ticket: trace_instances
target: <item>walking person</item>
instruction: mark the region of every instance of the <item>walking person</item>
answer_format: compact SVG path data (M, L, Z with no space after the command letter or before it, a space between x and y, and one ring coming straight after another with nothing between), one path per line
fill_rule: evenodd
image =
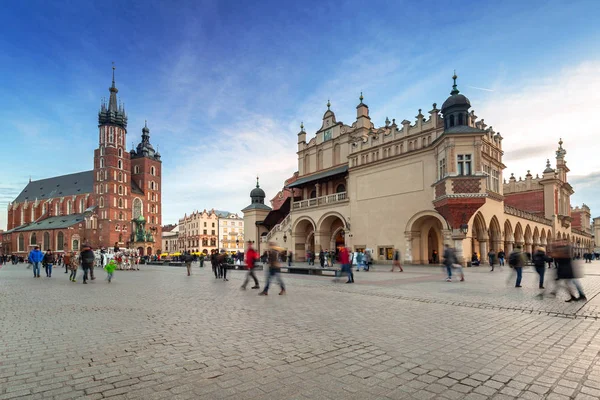
M104 266L104 269L107 273L107 278L108 283L111 283L114 273L114 272L117 268L117 266L113 259L111 261L106 264L106 266Z
M451 283L452 279L452 266L457 262L454 249L452 248L447 244L445 244L445 247L443 255L443 265L445 266L447 274L446 281Z
M189 251L187 251L184 256L184 261L187 271L187 276L191 276L191 269L193 260L193 256L191 255Z
M83 270L83 284L87 284L88 276L89 271L93 266L95 260L95 256L91 248L87 243L82 246L82 250L79 257L80 264Z
M219 278L219 271L217 267L217 255L215 250L212 250L211 253L210 259L212 270L215 276L215 280Z
M293 255L291 251L288 251L287 258L288 267L290 267L292 262Z
M269 242L268 261L269 267L266 284L262 292L259 293L259 295L266 296L268 295L268 291L272 280L276 278L281 288L279 295L285 295L286 291L284 283L281 277L280 271L281 271L280 265L279 258L280 253L283 249L276 247L274 242Z
M45 254L43 260L43 262L46 274L47 277L51 277L54 260L54 257L50 249L48 249Z
M393 257L393 262L391 272L394 272L394 270L397 266L400 270L400 272L403 272L403 269L400 262L400 254L399 250L396 249L394 252Z
M220 271L220 275L223 279L224 281L228 281L227 276L227 255L224 249L222 249L217 259L219 271Z
M487 256L488 256L489 263L491 267L491 272L495 271L494 270L494 266L496 255L496 254L493 249L490 249Z
M33 267L33 271L34 277L40 278L40 264L44 258L44 254L40 251L39 246L35 246L33 250L29 253L28 257L28 261L30 262Z
M525 256L522 251L520 245L517 245L509 257L509 266L515 271L516 275L516 279L515 288L521 288L522 274L523 267L526 262Z
M259 258L258 253L253 249L251 241L247 241L247 249L245 254L246 260L245 258L247 273L245 279L241 287L242 290L245 290L250 278L254 279L254 285L251 289L258 289L260 288L258 280L254 272L256 262Z
M544 279L546 268L545 266L549 257L546 255L544 247L538 247L534 253L532 257L535 268L539 276L539 289L545 289L544 284Z
M66 253L63 259L63 261L67 267L70 271L70 273L69 280L72 282L76 282L76 276L78 267L76 254L73 252L69 252L71 253Z
M505 253L503 249L499 250L497 254L498 262L499 266L504 266L505 264Z
M350 258L349 249L343 246L339 250L339 260L341 265L341 269L342 273L346 272L348 276L348 280L345 282L348 284L354 283L354 277L351 264Z
M552 247L552 254L557 265L557 284L551 294L555 295L562 285L561 282L564 282L565 290L569 293L570 297L566 302L581 301L588 301L582 287L577 278L573 267L571 255L571 246L565 241L561 241ZM579 297L575 297L570 288L570 284L572 284L578 293Z
M360 271L361 266L365 269L363 262L364 258L364 255L361 249L356 254L356 258L357 266L356 270L357 272Z

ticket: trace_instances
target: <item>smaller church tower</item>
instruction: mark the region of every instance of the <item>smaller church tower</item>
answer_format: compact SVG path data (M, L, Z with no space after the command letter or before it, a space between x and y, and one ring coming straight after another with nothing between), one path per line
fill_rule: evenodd
M130 151L132 180L131 184L133 200L133 223L131 237L132 247L139 249L144 249L143 254L148 255L155 254L160 249L162 232L161 217L162 165L160 153L154 149L150 141L150 130L145 121L145 125L142 129L141 141L136 148Z
M256 251L260 254L266 248L266 244L261 243L261 236L268 231L262 224L265 219L271 210L271 208L263 203L266 196L264 190L259 187L259 179L257 176L256 187L250 192L251 204L243 209L244 217L244 238L245 242L250 241L254 242Z

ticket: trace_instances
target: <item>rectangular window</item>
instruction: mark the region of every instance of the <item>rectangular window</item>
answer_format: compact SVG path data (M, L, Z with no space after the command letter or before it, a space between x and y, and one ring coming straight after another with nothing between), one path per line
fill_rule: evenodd
M501 192L499 190L499 171L497 170L492 170L492 190L497 193Z
M207 230L205 228L203 231L204 236L205 235L207 234Z
M215 223L213 221L212 225L213 229L215 227Z
M466 154L468 155L457 155L457 169L458 175L471 175L472 171L471 164L471 155Z
M439 160L439 175L438 179L441 179L445 177L446 175L446 161L444 157L443 159Z
M213 232L210 234L215 235L215 230L210 231Z
M204 223L204 227L207 227L207 223L205 221Z

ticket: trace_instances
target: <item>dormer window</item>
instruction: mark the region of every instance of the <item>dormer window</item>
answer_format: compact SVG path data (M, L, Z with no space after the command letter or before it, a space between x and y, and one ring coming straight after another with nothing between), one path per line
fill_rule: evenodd
M454 115L451 115L449 118L450 122L449 123L450 127L452 127L456 124L455 123Z
M463 125L463 115L461 112L458 116L458 125Z

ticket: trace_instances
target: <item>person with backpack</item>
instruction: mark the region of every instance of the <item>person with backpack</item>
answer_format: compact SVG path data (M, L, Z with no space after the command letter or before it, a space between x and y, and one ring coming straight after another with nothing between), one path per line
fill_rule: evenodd
M509 266L515 270L516 276L516 281L515 288L521 288L522 274L523 267L526 263L525 256L521 250L521 246L517 245L509 257Z
M95 260L95 255L91 248L87 243L82 246L83 249L80 254L79 259L81 265L83 270L83 284L87 284L89 270L93 267Z
M260 288L258 280L254 272L254 269L256 265L256 262L259 258L258 253L253 249L251 240L247 242L248 246L246 252L245 251L246 261L245 259L246 265L247 273L244 281L241 287L242 290L245 290L250 278L252 278L255 284L251 289L258 289Z
M403 269L400 262L400 251L396 249L394 252L393 257L393 262L391 272L395 272L394 271L397 266L400 270L400 272L403 272Z

